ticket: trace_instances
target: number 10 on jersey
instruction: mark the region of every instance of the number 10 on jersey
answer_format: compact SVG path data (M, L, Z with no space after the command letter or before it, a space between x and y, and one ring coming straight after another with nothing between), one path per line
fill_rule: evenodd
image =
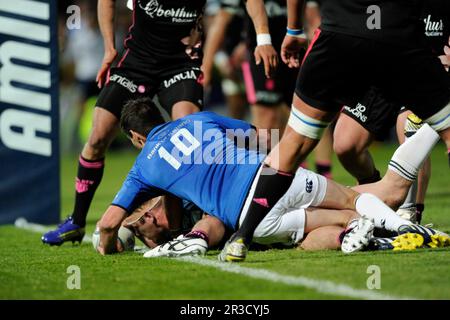
M181 152L185 156L190 156L194 151L194 150L200 146L200 142L186 129L182 128L170 138L171 143L173 144L175 148ZM177 171L181 166L181 162L177 159L162 146L158 150L159 157L166 161Z

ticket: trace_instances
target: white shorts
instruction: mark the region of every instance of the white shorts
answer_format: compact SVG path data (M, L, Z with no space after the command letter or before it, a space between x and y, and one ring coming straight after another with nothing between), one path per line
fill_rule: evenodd
M299 168L289 189L277 203L257 227L254 234L253 241L262 244L281 243L289 245L295 244L303 239L306 219L306 208L319 206L323 201L326 194L327 182L326 178L311 171L301 168ZM239 219L239 225L241 225L248 211L262 168L260 168L252 185Z

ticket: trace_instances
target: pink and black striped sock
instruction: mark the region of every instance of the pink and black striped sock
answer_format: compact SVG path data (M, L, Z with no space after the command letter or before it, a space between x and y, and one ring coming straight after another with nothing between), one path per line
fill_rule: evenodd
M284 172L275 170L264 164L259 176L255 178L257 181L255 190L252 196L252 200L245 217L237 232L230 239L243 238L246 245L250 244L255 230L260 223L270 211L273 207L288 190L294 178L294 174Z
M96 190L101 181L104 170L104 159L90 161L92 160L87 160L80 156L79 160L78 171L76 179L75 190L76 188L74 210L72 214L73 222L79 226L84 227L86 223L86 219L88 211Z

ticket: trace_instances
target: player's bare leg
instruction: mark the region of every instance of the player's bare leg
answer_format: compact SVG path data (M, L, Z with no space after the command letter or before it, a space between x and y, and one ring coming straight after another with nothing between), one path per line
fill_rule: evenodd
M77 179L77 188L74 211L72 216L75 224L84 226L86 221L86 217L93 197L96 190L101 181L103 174L105 154L111 143L117 135L119 128L119 120L111 113L105 109L96 106L94 113L92 128L88 140L83 149L81 154ZM80 183L86 188L78 188Z
M349 253L362 250L369 245L373 233L374 225L369 219L362 217L354 211L348 210L330 210L319 208L310 209L306 210L305 238L299 247L304 250L313 250L336 249L342 248L344 252Z
M387 205L394 210L397 210L403 202L413 182L413 181L405 179L399 175L395 172L388 170L384 176L380 181L374 183L358 185L351 188L360 193L369 193L373 194L383 201Z
M44 243L60 245L65 241L81 241L84 235L84 228L86 224L86 219L90 205L96 190L102 179L104 168L104 160L106 151L113 140L116 136L119 128L119 120L111 112L99 107L95 107L94 112L92 127L89 137L80 155L76 180L76 188L74 209L70 217L63 222L58 228L43 235L42 240Z
M119 128L119 120L110 112L105 109L99 107L95 107L93 120L92 127L88 140L85 145L81 153L82 157L86 159L92 161L104 158L106 151L114 138L115 138L118 132Z
M334 142L333 147L336 154L344 168L354 177L358 180L359 184L363 184L377 181L381 179L379 171L376 168L373 160L368 150L374 139L372 134L353 119L344 113L341 113L337 121L334 133Z
M429 124L434 130L438 132L440 136L444 141L446 145L448 153L449 159L449 166L450 164L450 101L447 105L438 112L432 116L426 119L423 119L424 122Z
M319 228L327 226L337 226L341 228L346 228L347 226L352 220L360 218L359 214L352 210L338 210L319 208L308 208L306 210L305 235Z
M315 168L317 173L326 177L329 179L332 179L332 165L333 143L333 136L332 131L330 126L325 130L324 134L320 140L314 151L315 155Z
M208 246L213 247L219 245L224 236L225 232L225 227L223 223L218 219L209 215L205 215L202 219L197 222L192 229L192 232L201 232L205 233L208 237Z
M299 165L319 142L323 132L335 117L336 112L329 112L317 109L310 106L304 102L296 95L294 95L293 102L293 110L294 114L292 113L284 134L280 142L272 151L266 159L265 163L274 169L286 172L295 172ZM305 125L301 129L296 129L301 132L306 132L312 128L311 134L304 133L300 133L293 129L294 123L299 121ZM298 119L298 112L301 113L304 119ZM312 123L307 120L312 120ZM305 124L306 121L310 124ZM304 128L305 131L300 131Z
M422 165L439 139L439 135L427 125L425 125L403 144L398 148L392 157L390 162L388 171L380 182L358 186L353 188L359 192L369 192L375 195L384 201L387 205L396 210L404 201L410 187L415 180Z
M344 230L344 228L337 226L325 226L316 229L308 233L305 238L298 247L299 249L307 251L328 250L335 250L340 249L341 245L339 238Z
M358 190L363 193L359 193L352 189L339 184L331 180L328 180L324 200L316 206L325 209L349 210L355 211L361 216L373 220L375 227L384 229L395 232L402 226L411 224L410 222L401 218L378 197L374 195L374 192L369 193L364 190ZM367 191L371 191L370 187Z
M196 105L191 102L187 101L180 101L176 103L175 103L172 108L172 112L171 116L173 120L176 120L183 117L196 112L198 112L201 110Z
M247 247L251 241L254 231L259 224L278 201L288 190L294 178L293 174L300 164L317 144L320 139L323 132L331 121L335 118L336 112L328 112L311 107L304 102L296 95L294 95L290 118L283 136L279 144L274 147L268 156L265 161L264 167L257 179L257 183L248 212L238 231L234 234L224 248L219 256L219 260L226 261L242 261L246 258ZM277 188L273 188L276 184Z
M252 123L257 127L263 129L279 129L280 131L279 136L282 136L287 120L285 116L287 107L283 102L282 104L274 106L270 106L259 104L255 104L251 106L252 118Z
M426 192L431 174L431 161L429 156L425 161L420 171L417 179L410 188L405 200L397 212L399 214L405 218L408 218L413 221L416 221L420 224L424 208L424 204ZM416 127L420 126L421 120L413 115L411 111L406 111L399 114L396 127L398 140L400 144L404 143L407 134L410 138L414 133ZM416 125L413 121L418 122Z
M226 99L226 103L228 107L228 113L231 118L238 119L244 119L246 112L246 103L245 99L241 93L235 93L231 94L227 94L225 98Z

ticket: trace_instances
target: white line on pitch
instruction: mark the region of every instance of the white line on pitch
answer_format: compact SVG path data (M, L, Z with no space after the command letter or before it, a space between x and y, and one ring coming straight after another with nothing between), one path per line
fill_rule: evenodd
M39 224L29 222L24 218L17 218L14 224L16 226L15 227L26 230L38 233L44 233L50 231L52 228ZM92 243L92 239L89 235L85 235L83 238L82 242L91 243Z
M379 293L374 291L362 289L356 289L347 285L335 283L330 281L312 279L307 277L283 275L269 270L253 268L243 267L236 264L224 263L203 258L195 257L182 257L176 259L179 260L215 268L223 271L242 275L257 279L294 286L304 287L322 293L335 295L358 299L379 300L383 300L416 299L408 297L398 297ZM22 229L40 233L44 233L52 229L40 224L31 223L23 218L18 218L15 222L15 227ZM92 240L90 236L85 235L83 242L91 243Z
M22 218L17 218L14 224L17 228L34 232L39 233L44 233L49 231L53 229L50 227L39 224L29 222L24 218L20 217ZM138 253L142 253L147 252L148 248L144 246L135 246L134 251ZM83 238L82 242L87 243L92 243L92 237L86 234Z
M224 263L203 258L195 257L182 257L176 259L183 261L198 264L204 266L212 267L227 272L242 275L253 278L294 286L304 287L322 293L335 295L358 299L375 300L411 300L416 298L404 297L400 297L378 293L378 292L365 289L357 289L344 284L340 284L329 281L312 279L307 277L283 275L275 272L264 269L250 268L241 266L236 264Z

